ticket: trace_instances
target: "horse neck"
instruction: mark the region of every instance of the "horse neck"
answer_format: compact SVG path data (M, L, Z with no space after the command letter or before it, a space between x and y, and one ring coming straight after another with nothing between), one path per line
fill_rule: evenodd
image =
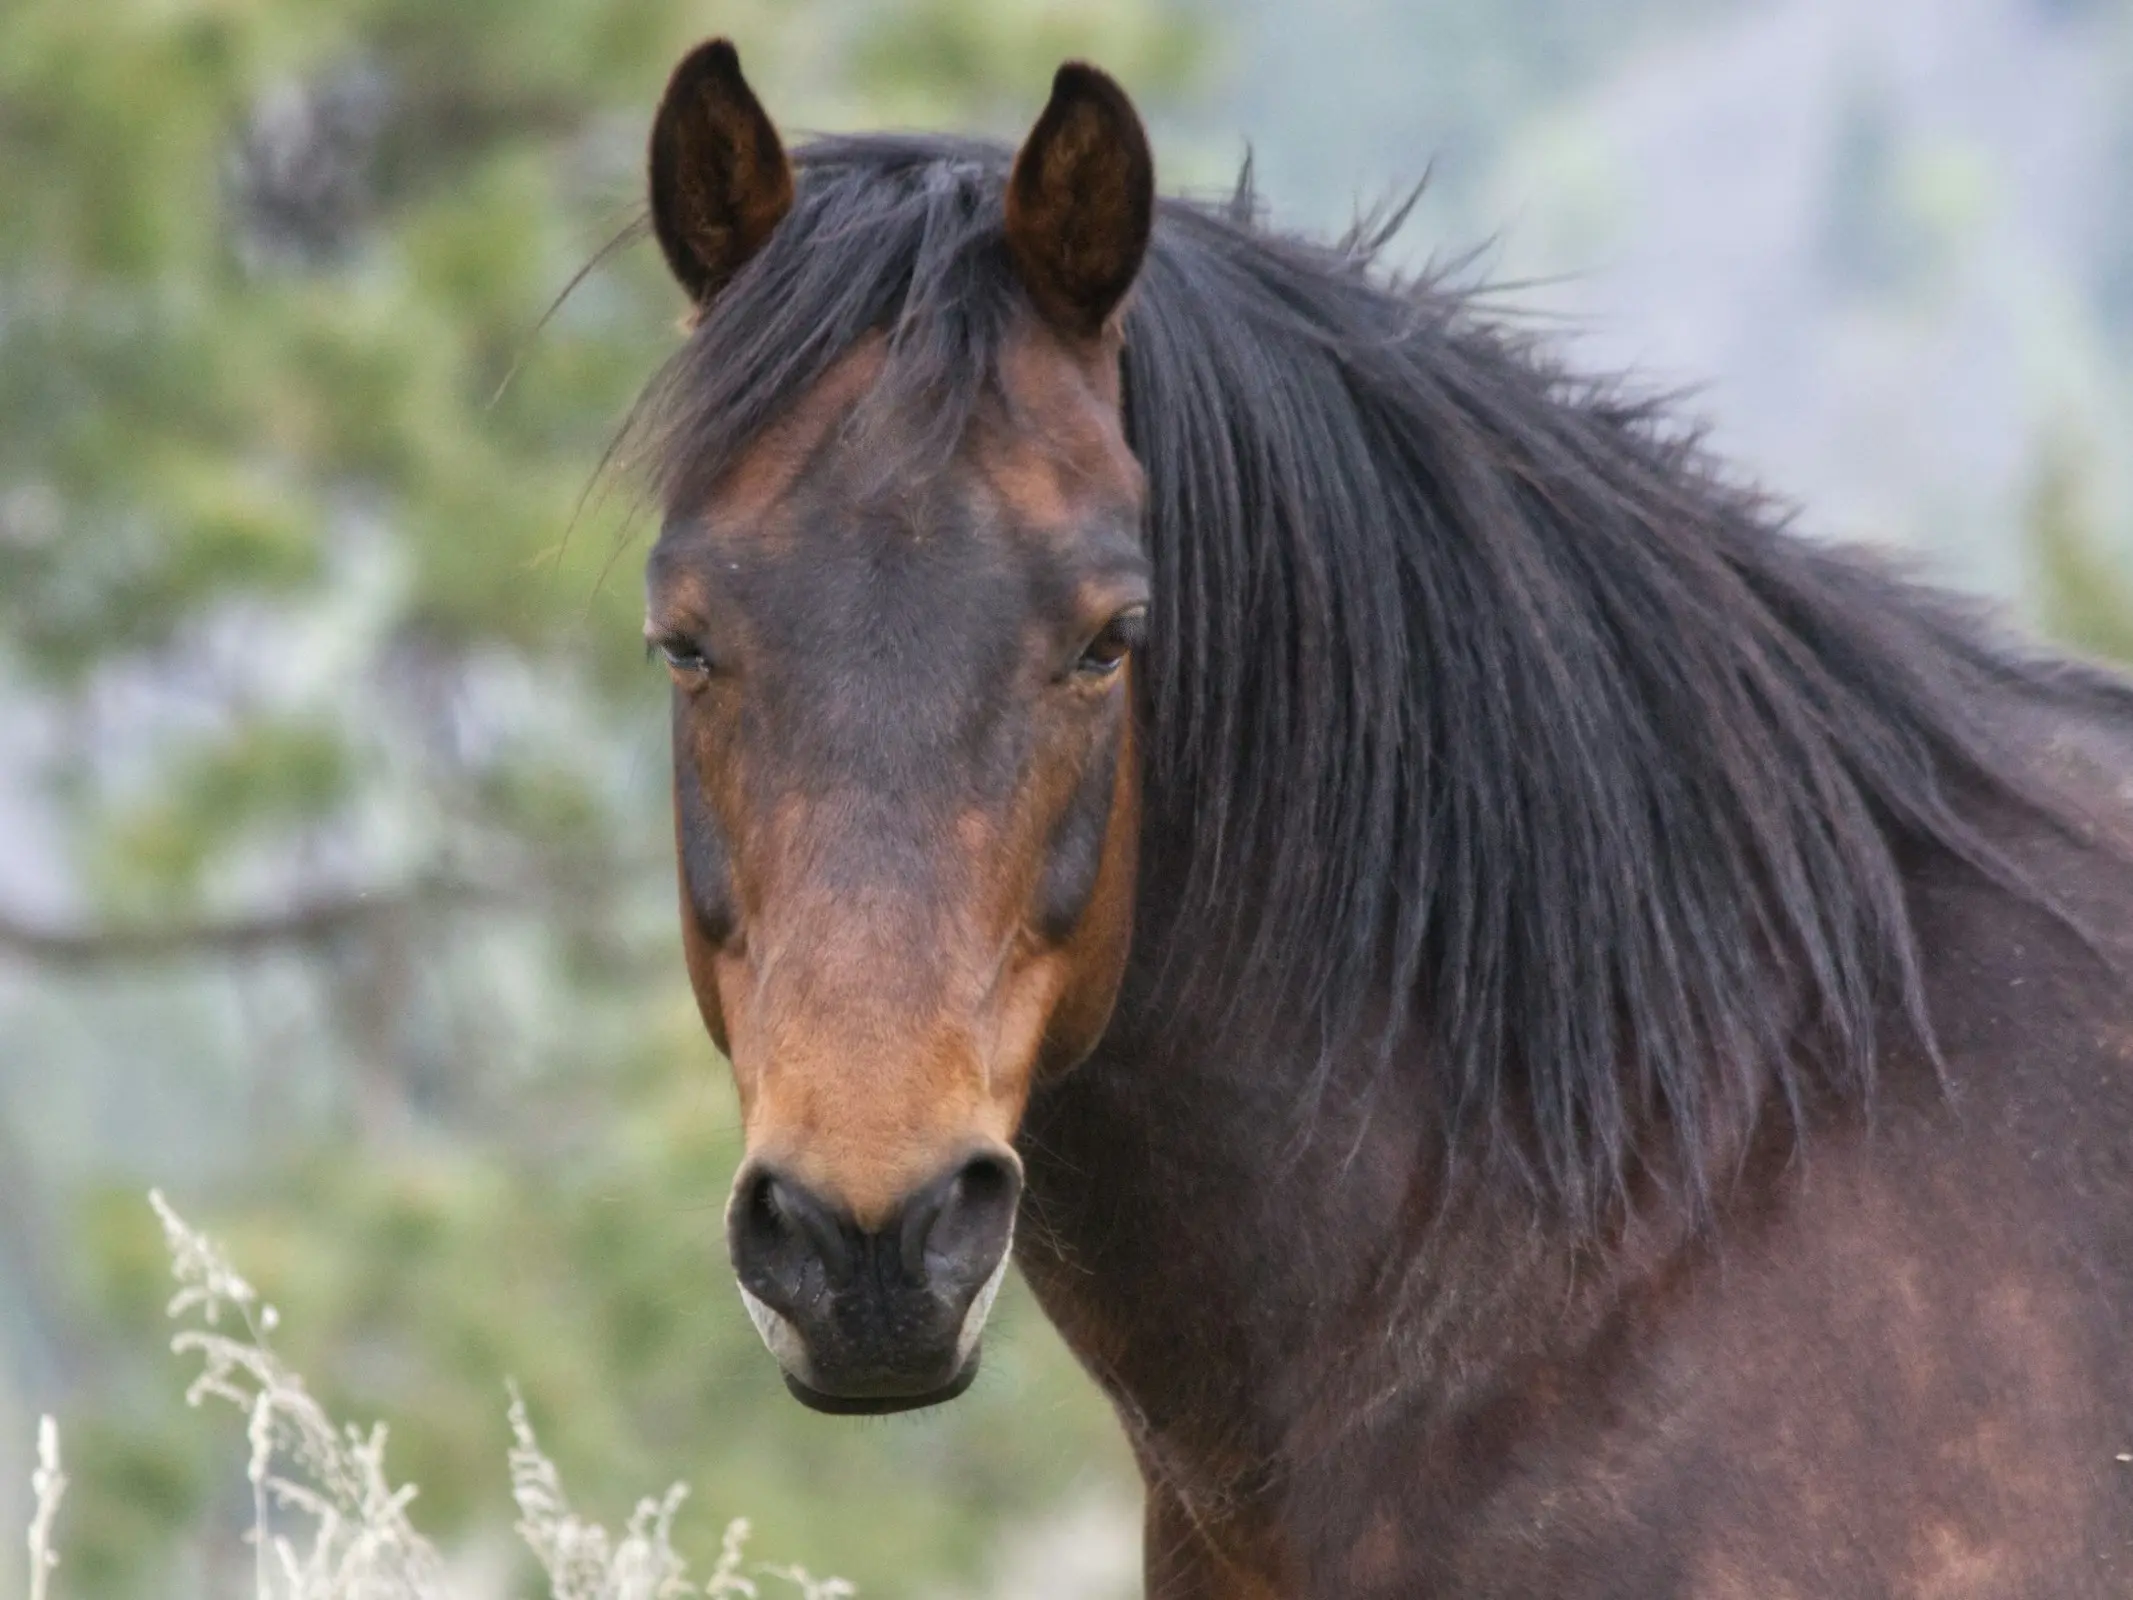
M1204 1017L1152 1014L1176 929L1140 942L1107 1041L1086 1064L1039 1091L1021 1140L1029 1178L1017 1256L1048 1314L1118 1407L1146 1472L1247 1507L1397 1389L1403 1404L1450 1411L1516 1361L1598 1324L1626 1293L1663 1271L1682 1236L1653 1228L1615 1239L1598 1264L1588 1235L1546 1224L1516 1185L1455 1181L1435 1156L1410 1044L1321 1056L1290 1019L1235 1013L1242 997L1206 989Z

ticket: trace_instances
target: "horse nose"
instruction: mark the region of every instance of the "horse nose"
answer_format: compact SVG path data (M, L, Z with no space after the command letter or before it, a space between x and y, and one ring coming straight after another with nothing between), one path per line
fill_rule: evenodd
M753 1161L740 1173L729 1213L729 1246L734 1270L759 1330L803 1400L922 1398L968 1376L977 1339L1006 1262L1021 1185L1019 1163L1005 1150L983 1150L960 1158L911 1192L872 1227L861 1226L848 1207L771 1161Z

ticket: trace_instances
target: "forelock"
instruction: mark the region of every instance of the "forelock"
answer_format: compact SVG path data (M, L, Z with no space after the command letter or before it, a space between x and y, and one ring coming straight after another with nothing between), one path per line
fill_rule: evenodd
M626 429L624 453L658 501L669 509L703 502L753 439L811 392L868 335L883 335L887 357L863 410L895 418L899 469L938 469L959 445L981 396L997 385L1001 353L1024 302L1007 263L1002 236L1002 194L1010 153L990 145L946 138L820 138L796 153L796 203L763 250L701 316L685 342L645 390Z

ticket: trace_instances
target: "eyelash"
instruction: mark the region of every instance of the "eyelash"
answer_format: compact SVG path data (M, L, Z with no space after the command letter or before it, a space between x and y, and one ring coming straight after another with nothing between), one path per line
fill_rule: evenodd
M708 676L712 669L711 660L690 641L676 638L648 638L646 642L646 659L663 658L665 665L675 673L700 677Z
M1128 656L1145 642L1147 622L1147 607L1133 606L1115 615L1088 641L1075 665L1075 672L1090 678L1105 678L1114 673Z

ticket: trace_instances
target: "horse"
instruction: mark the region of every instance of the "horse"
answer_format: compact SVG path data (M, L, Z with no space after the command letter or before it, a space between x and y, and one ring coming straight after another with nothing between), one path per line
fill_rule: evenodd
M820 136L789 153L723 40L676 67L650 129L649 224L691 311L625 435L663 520L646 562L647 638L668 669L683 956L710 1038L732 1066L746 1139L726 1226L741 1295L794 1397L824 1412L880 1413L950 1401L974 1380L986 1316L1010 1259L1118 1415L1145 1481L1145 1581L1151 1597L2105 1596L2133 1593L2133 1007L2124 982L2133 880L2125 785L2133 690L2103 669L2057 658L1887 560L1808 538L1658 400L1572 372L1453 273L1389 271L1381 226L1320 244L1269 227L1246 171L1231 199L1158 199L1148 138L1126 93L1095 67L1069 62L1019 148L924 135Z

